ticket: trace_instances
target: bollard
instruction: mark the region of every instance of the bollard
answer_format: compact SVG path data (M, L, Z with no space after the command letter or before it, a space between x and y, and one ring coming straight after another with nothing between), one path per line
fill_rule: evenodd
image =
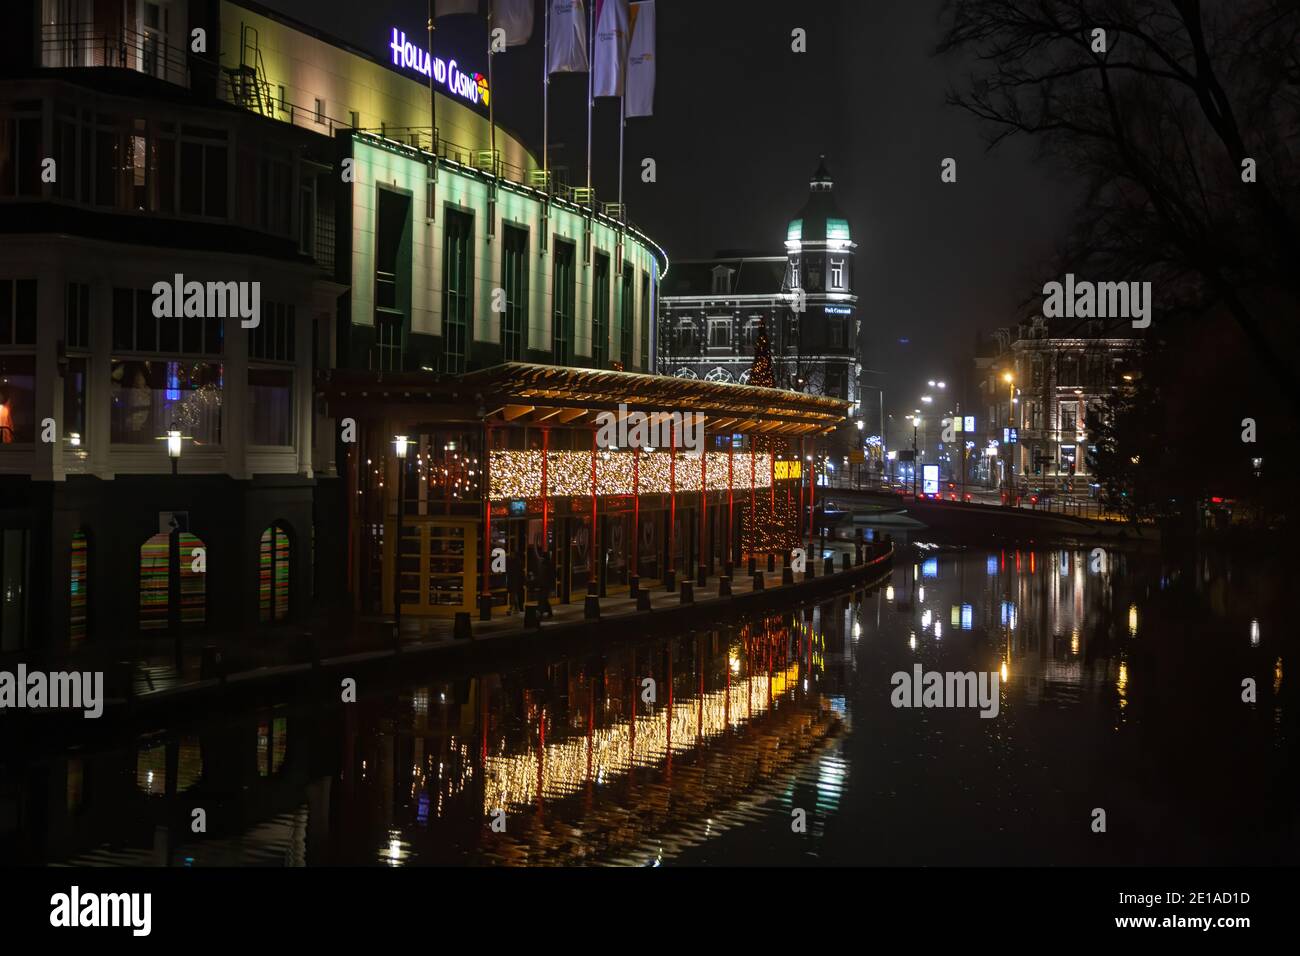
M650 591L642 590L637 593L637 608L638 612L647 612L652 610Z
M755 555L750 555L748 559L748 570L751 575L757 573L757 564Z
M725 575L719 578L718 587L718 591L719 597L732 597L731 577Z
M676 590L676 574L675 570L667 570L664 575L665 591L672 592Z
M849 571L852 565L850 556L847 552L841 553L841 571Z
M584 605L584 619L589 620L599 619L600 615L600 599L598 595L593 593L586 594Z
M472 639L472 627L469 612L455 612L454 621L453 634L454 640L468 640Z
M207 680L214 679L225 680L222 652L218 646L209 644L203 647L201 653L200 680Z
M541 628L541 617L537 605L527 605L524 610L524 628L527 630Z
M753 591L760 591L765 590L764 576L762 572L755 571L753 575Z
M767 556L767 570L769 573L775 571L775 554L770 552Z
M689 581L682 581L680 591L680 604L685 605L694 603L694 585Z
M707 585L707 567L700 565L697 570L697 575L695 583L695 586L703 588Z
M639 579L639 575L631 575L629 578L629 592L631 597L635 598L640 594Z
M816 559L810 556L807 560L806 568L804 576L804 581L812 580L817 577L816 564Z
M824 559L823 568L823 575L830 576L835 573L833 556L829 556Z
M783 568L782 575L782 584L785 586L790 586L795 583L793 570L788 564Z

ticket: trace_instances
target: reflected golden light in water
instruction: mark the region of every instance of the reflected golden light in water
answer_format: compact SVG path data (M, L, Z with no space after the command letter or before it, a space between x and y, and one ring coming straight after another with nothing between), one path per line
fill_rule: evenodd
M1138 610L1136 604L1131 604L1128 613L1128 623L1129 633L1131 637L1136 637L1138 630Z

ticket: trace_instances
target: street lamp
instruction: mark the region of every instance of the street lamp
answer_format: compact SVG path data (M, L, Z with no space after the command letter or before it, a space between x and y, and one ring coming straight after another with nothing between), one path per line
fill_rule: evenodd
M1012 442L1010 441L1011 431L1014 427L1014 408L1015 394L1014 376L1010 370L1003 373L1003 381L1008 384L1008 431L1006 443L1008 468L1007 485L1008 504L1013 503L1014 487L1014 458L1011 448Z
M396 530L393 538L394 640L400 645L401 611L401 587L400 546L404 513L404 476L409 440L407 435L396 435L393 440L397 466Z

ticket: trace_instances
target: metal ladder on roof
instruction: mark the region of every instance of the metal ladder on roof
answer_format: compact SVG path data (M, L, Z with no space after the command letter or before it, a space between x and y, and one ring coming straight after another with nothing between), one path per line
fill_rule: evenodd
M271 94L260 49L259 37L256 28L241 22L240 47L240 66L225 68L228 76L231 101L263 115L274 116L275 101Z

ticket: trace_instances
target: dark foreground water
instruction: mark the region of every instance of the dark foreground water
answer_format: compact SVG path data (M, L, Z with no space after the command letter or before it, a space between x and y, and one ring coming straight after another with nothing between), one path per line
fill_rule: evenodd
M39 759L0 762L0 862L193 866L360 864L917 864L1300 863L1300 781L1297 774L1296 644L1293 601L1282 566L1188 557L1180 564L1113 552L1102 570L1088 551L905 547L887 584L817 606L636 644L614 644L604 654L448 680L414 673L404 690L351 703L270 705L121 742L115 749L55 751ZM973 708L895 708L891 674L924 670L998 673L998 716L985 719ZM207 834L190 830L196 808L206 814ZM1255 681L1255 702L1242 702L1246 678Z

